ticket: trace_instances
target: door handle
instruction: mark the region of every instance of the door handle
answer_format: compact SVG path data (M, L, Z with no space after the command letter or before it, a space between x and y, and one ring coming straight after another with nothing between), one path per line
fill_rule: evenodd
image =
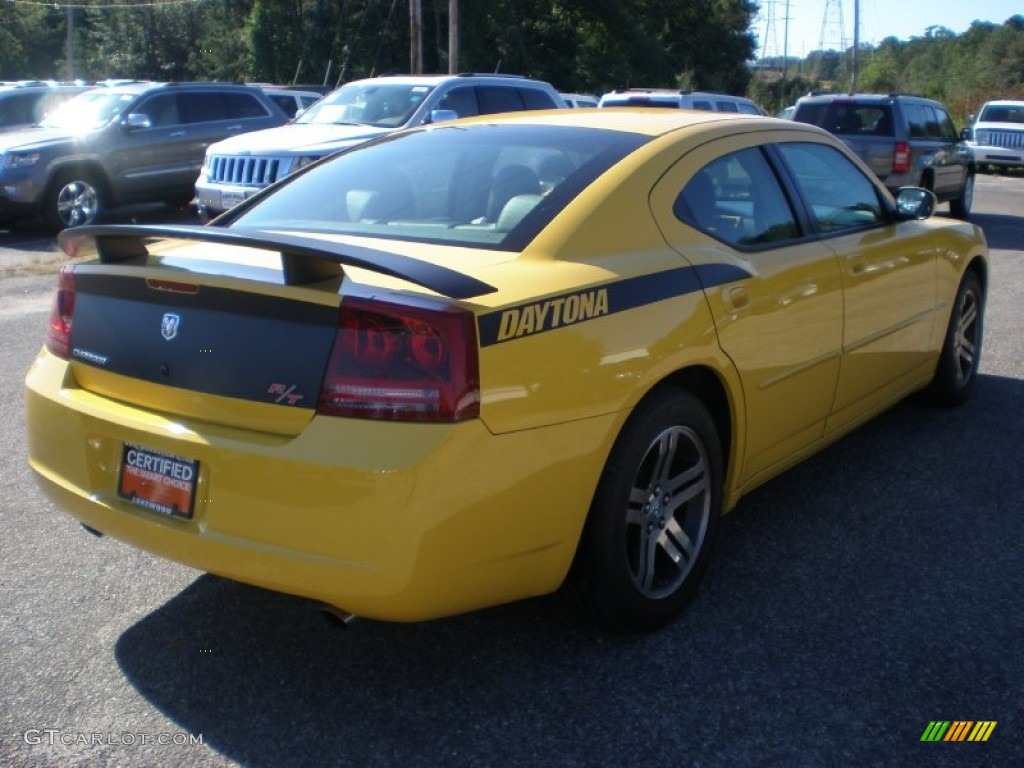
M187 135L187 131L176 131L169 134L171 138L175 138L182 137Z

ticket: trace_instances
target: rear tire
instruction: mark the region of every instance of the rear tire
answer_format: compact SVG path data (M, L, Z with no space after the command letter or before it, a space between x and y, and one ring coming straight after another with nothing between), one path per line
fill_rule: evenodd
M925 393L928 399L937 405L954 406L962 404L968 399L976 381L982 344L985 297L980 278L972 271L967 271L964 276L958 289L935 376Z
M969 216L973 202L975 175L973 172L968 172L960 197L956 199L950 200L950 213L956 218L961 219L965 219Z
M619 631L639 632L657 629L677 616L694 594L706 564L722 510L722 463L720 441L709 411L695 396L681 390L665 389L640 405L618 438L597 487L569 583L578 601L602 622Z
M57 230L94 223L104 206L104 197L100 184L94 175L87 171L71 171L61 171L50 184L44 202L43 216L46 223L50 228Z

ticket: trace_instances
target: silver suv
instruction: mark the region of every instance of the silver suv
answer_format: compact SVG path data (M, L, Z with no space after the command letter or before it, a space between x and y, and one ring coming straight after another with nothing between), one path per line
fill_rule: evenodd
M738 113L756 115L766 114L749 98L716 93L684 90L631 88L616 90L603 95L598 106L607 107L675 108Z
M464 74L432 76L389 76L353 81L324 97L287 126L235 137L210 146L195 188L200 217L205 221L225 211L270 184L326 155L403 128L475 115L525 110L566 108L564 100L550 84L509 75Z
M965 138L973 153L975 163L979 167L988 165L1009 168L1024 168L1024 101L1001 100L985 102L976 119L972 116L971 125L965 132Z
M130 203L157 202L184 204L192 200L194 185L207 145L231 135L283 124L288 118L259 88L223 83L145 83L98 87L75 96L34 127L0 135L0 220L41 215L50 227L55 229L92 223L104 209Z
M972 205L975 170L970 149L960 140L947 110L940 103L923 97L901 94L812 94L798 99L793 117L795 121L814 124L837 136L863 160L893 194L902 186L918 186L931 190L940 202L949 201L951 214L959 218L966 218Z

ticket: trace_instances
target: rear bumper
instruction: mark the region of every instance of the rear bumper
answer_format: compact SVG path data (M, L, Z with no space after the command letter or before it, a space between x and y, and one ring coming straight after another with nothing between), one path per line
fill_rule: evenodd
M614 415L495 437L478 420L452 425L403 424L315 417L301 435L291 438L175 419L114 402L77 388L67 363L42 351L27 375L25 401L30 464L44 493L59 507L92 528L168 559L236 580L325 602L360 616L397 621L430 619L553 591L561 584L569 567L614 428ZM135 506L115 493L124 441L199 460L198 497L192 519L172 518Z

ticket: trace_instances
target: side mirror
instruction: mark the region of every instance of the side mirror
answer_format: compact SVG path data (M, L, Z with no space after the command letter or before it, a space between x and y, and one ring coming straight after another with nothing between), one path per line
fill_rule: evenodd
M929 190L918 187L902 187L897 190L895 198L899 219L904 220L919 220L926 219L932 216L937 206L937 199L934 193Z
M433 123L445 122L459 119L459 115L455 110L436 109L431 111L428 122Z
M131 130L148 129L152 127L152 121L148 115L139 113L130 113L121 124L127 130Z

